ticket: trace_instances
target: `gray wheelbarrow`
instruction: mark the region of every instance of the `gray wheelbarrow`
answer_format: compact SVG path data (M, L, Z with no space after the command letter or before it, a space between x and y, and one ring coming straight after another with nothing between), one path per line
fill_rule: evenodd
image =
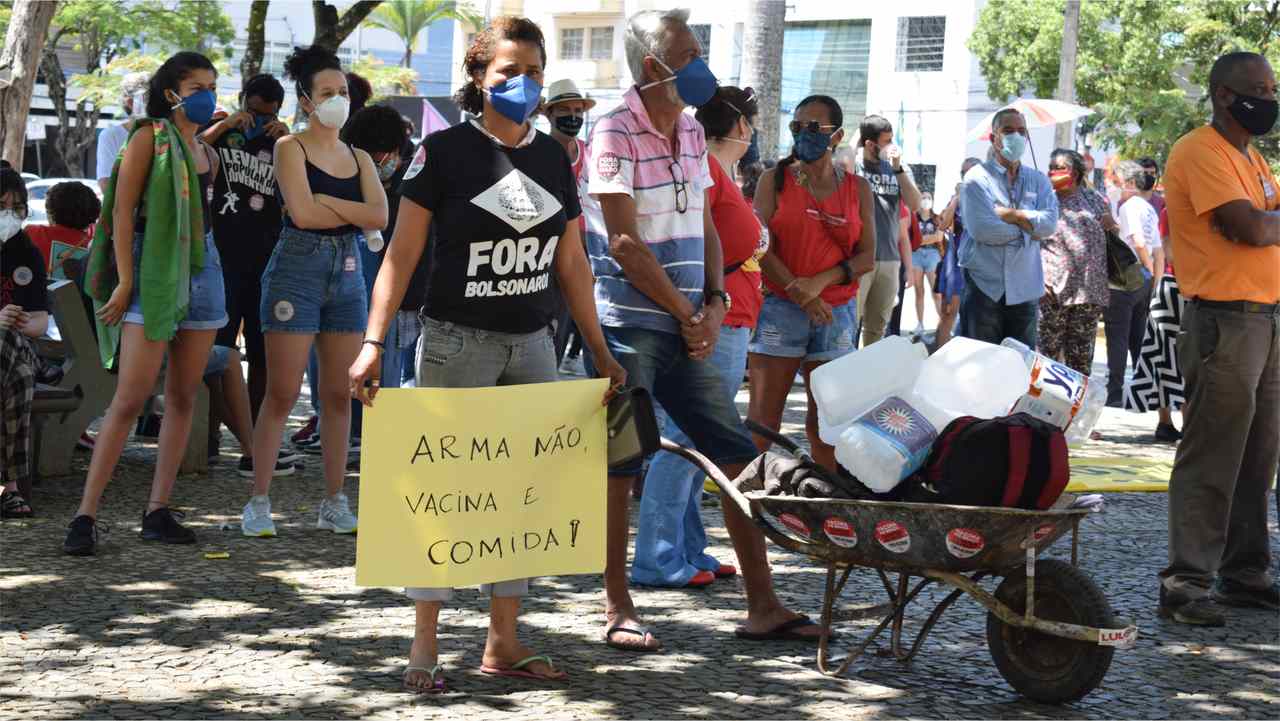
M826 675L840 676L887 628L891 628L889 655L908 664L917 654L941 615L965 593L987 610L986 636L989 649L998 671L1018 693L1042 703L1063 703L1080 699L1097 687L1109 670L1115 650L1134 646L1138 627L1117 620L1102 590L1077 566L1078 530L1088 510L1060 508L1043 511L934 504L770 496L761 489L741 490L701 454L663 439L661 447L698 465L720 487L726 499L754 521L775 544L818 561L827 568L821 623L824 633L817 651L817 668ZM855 568L875 569L889 600L871 607L841 608L836 604ZM934 607L909 647L903 642L903 622L908 606L933 582L954 589ZM840 659L832 660L828 640L836 623L877 618L880 624ZM751 431L769 438L795 457L819 467L794 441L751 423ZM1039 553L1071 531L1071 563L1055 559L1036 560ZM985 577L1002 578L992 594L978 583Z

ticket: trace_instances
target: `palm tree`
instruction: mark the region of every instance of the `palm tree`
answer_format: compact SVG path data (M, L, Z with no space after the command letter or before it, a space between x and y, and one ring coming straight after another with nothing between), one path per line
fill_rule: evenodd
M377 7L365 21L367 25L383 29L395 34L405 43L405 52L401 65L411 68L412 56L418 45L418 38L422 31L438 20L452 19L468 23L477 28L483 25L483 19L465 4L452 0L388 0Z

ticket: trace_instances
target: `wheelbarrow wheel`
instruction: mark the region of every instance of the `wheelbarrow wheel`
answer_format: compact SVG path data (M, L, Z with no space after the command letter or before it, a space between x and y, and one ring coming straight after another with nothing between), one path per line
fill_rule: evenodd
M1007 624L990 611L987 617L987 637L990 653L1000 673L1016 691L1035 701L1057 704L1078 700L1098 686L1109 669L1115 650L1111 647L1049 635ZM1065 561L1045 559L1036 562L1034 616L1041 619L1097 628L1111 628L1115 626L1113 611L1101 590L1083 571ZM1003 580L995 591L995 597L1019 615L1025 613L1027 577L1024 570L1020 569Z

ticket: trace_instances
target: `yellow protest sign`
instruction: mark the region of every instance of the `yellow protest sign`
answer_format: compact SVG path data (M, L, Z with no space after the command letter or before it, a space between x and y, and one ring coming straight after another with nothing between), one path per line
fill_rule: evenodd
M383 389L365 412L361 459L356 581L361 586L459 587L529 577L602 572L605 562L606 487L606 409L601 405L608 381L598 380L470 389Z

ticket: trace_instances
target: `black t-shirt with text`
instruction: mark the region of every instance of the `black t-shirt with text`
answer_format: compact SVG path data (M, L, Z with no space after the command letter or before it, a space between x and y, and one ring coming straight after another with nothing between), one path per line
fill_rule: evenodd
M2 244L0 251L0 309L12 305L18 305L28 312L49 311L49 305L45 264L41 254L24 232L20 232Z
M273 163L274 138L264 134L247 140L242 130L233 128L220 137L214 146L220 161L220 170L212 188L210 204L215 241L225 270L261 273L265 268L281 231L281 206L277 197Z
M556 247L568 223L581 214L573 171L560 144L539 131L527 146L512 148L500 146L470 122L465 122L427 137L416 152L400 188L402 196L433 212L435 234L427 281L425 314L434 319L497 332L530 333L549 326L557 310L554 262Z

